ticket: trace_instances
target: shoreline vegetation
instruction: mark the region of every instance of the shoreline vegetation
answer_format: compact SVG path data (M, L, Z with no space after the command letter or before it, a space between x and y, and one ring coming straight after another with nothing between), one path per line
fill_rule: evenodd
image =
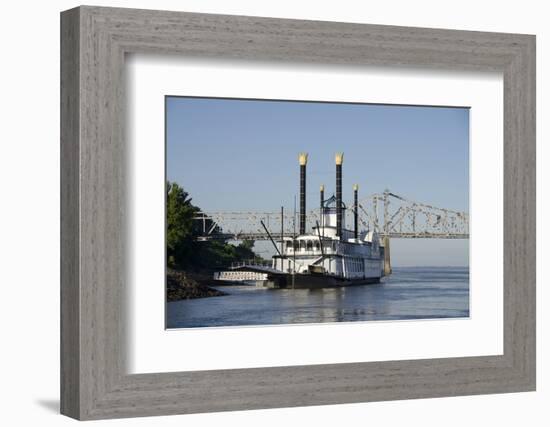
M196 217L202 213L201 209L193 204L189 194L178 184L174 182L167 182L166 214L167 226L166 242L167 258L166 299L170 301L228 295L206 285L212 281L213 272L228 268L232 263L252 259L262 260L253 250L254 241L243 241L237 245L222 239L203 239L199 242L198 237L203 236L205 230L210 230L210 234L221 234L221 228L210 219L197 221Z

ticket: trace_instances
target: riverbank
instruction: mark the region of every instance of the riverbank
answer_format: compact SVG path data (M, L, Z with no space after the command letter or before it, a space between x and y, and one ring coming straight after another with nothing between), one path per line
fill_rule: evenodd
M167 291L166 296L168 302L190 299L206 298L210 297L223 296L228 294L212 288L206 285L204 282L211 281L211 276L198 273L191 273L169 269L167 271Z

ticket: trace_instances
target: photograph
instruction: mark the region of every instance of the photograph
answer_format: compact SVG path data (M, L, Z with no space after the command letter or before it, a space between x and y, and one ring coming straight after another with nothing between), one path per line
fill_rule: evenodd
M166 184L166 329L268 325L313 324L332 322L465 318L470 316L469 257L469 108L457 106L430 106L282 100L165 96Z

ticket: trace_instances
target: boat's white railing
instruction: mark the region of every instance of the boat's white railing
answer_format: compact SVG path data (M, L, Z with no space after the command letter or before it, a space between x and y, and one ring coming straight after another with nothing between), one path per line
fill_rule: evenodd
M241 261L237 262L233 262L231 265L232 270L233 269L246 266L255 266L270 267L272 266L272 262L267 260L249 259Z

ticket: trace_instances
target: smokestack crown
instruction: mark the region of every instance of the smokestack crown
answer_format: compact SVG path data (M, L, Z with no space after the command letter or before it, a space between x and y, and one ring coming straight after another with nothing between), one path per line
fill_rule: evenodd
M320 186L320 191L323 192L325 191L325 186L323 185Z
M299 163L301 166L305 166L307 163L308 157L308 153L300 153L299 156Z
M344 153L336 153L335 158L336 165L342 165L343 161Z
M354 184L353 187L353 191L358 191L359 187L358 184Z

